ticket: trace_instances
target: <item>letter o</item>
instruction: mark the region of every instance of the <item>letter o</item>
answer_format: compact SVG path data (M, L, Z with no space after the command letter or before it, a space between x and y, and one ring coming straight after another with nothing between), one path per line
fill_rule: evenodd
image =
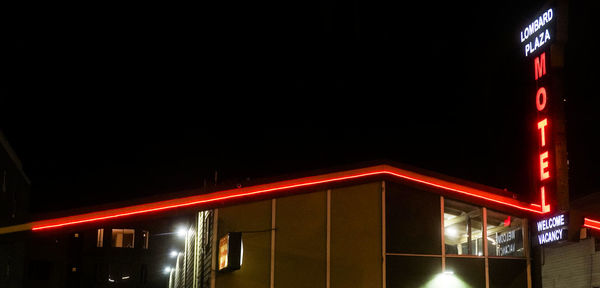
M538 110L538 111L542 111L545 108L547 100L546 93L546 91L544 87L540 87L537 92L536 95L536 106Z

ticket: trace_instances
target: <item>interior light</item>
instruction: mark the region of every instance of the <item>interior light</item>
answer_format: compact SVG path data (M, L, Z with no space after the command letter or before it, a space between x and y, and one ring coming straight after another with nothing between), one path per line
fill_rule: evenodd
M447 214L449 213L444 213L444 218L445 220L449 220L455 218L456 216L457 215Z
M454 228L449 228L445 229L445 234L449 236L455 237L458 236L458 231Z

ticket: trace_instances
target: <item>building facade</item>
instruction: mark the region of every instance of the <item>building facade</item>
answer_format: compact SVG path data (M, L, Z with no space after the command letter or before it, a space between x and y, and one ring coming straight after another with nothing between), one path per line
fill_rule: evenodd
M0 228L0 236L24 235L27 247L24 287L181 287L204 288L235 287L325 287L563 287L547 283L561 274L551 272L563 262L555 259L560 247L572 246L590 250L598 237L599 226L582 227L583 220L572 214L568 223L577 227L571 236L551 244L536 245L538 223L557 217L544 212L539 204L520 201L517 194L417 169L382 164L331 172L211 192L191 191L156 201L143 201L133 204L116 203L102 209L86 209L19 225ZM580 232L584 230L587 238L579 241Z

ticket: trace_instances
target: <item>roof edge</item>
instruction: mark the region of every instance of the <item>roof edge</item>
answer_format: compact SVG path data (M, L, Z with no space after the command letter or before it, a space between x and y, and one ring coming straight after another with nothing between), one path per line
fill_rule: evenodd
M312 176L234 189L225 190L216 192L135 205L56 218L37 221L32 222L32 230L42 230L118 218L187 207L207 205L211 203L225 203L226 201L260 195L264 195L276 197L287 191L327 184L327 185L376 176L393 177L422 184L431 187L450 191L479 199L484 200L529 212L543 214L539 205L526 203L515 199L458 183L383 164L369 167Z

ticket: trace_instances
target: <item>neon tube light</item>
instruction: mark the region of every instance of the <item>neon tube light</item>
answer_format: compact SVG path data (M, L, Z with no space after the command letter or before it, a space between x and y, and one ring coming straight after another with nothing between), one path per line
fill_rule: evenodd
M193 196L125 207L53 219L37 221L32 223L32 230L36 231L117 218L191 206L258 195L287 191L292 189L339 182L379 175L387 175L450 191L526 211L541 214L545 214L540 205L526 203L507 197L447 181L386 165L380 165L367 168L353 170L303 178L249 187Z
M600 221L596 220L593 220L589 218L584 218L584 225L582 226L593 229L600 231Z

